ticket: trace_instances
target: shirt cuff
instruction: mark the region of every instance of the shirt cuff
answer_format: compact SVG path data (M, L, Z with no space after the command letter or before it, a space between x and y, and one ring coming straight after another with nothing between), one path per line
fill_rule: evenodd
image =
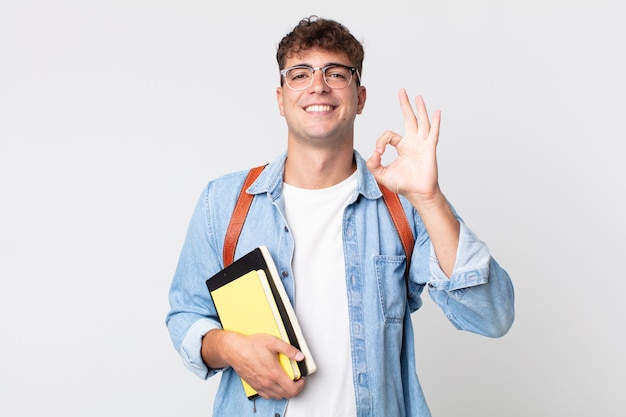
M184 365L192 372L201 378L206 379L215 374L217 370L209 369L203 362L201 354L202 338L210 331L216 329L221 329L219 322L205 318L197 321L189 328L181 345L180 350Z
M449 279L441 268L431 243L431 258L430 267L433 280L428 283L429 288L447 291L451 291L484 284L488 281L489 271L489 265L491 256L487 246L483 241L479 240L473 232L460 220L460 225L459 240L455 263L452 275Z

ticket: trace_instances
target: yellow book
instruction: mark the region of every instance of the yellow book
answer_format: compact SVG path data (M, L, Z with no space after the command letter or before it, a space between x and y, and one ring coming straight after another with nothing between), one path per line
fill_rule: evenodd
M294 312L270 255L266 247L261 246L236 261L206 281L207 286L217 311L223 329L247 335L263 333L275 336L296 347L306 356L302 362L294 361L282 354L278 354L278 360L288 376L295 381L303 376L309 375L316 371L316 367L306 343ZM256 398L259 394L242 379L243 386L249 399Z

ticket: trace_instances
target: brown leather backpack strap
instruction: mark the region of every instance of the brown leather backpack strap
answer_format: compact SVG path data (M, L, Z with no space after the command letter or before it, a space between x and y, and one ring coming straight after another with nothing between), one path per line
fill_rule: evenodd
M255 195L246 193L247 188L255 181L265 167L265 164L251 169L248 174L242 187L226 232L225 240L223 250L224 267L230 265L234 260L235 251L238 240L254 196ZM408 289L408 277L409 265L413 250L414 244L414 237L398 195L379 183L379 187L383 195L384 200L401 241L406 257L406 262L405 279Z
M238 240L254 196L253 194L248 194L246 191L249 187L256 179L264 169L265 164L251 169L248 174L244 182L226 232L223 250L223 255L224 267L230 265L234 260L235 251Z
M379 183L379 187L383 195L383 198L390 214L401 241L405 253L406 259L405 280L408 289L408 275L410 262L414 246L414 237L404 210L401 204L398 194L391 191L383 185Z

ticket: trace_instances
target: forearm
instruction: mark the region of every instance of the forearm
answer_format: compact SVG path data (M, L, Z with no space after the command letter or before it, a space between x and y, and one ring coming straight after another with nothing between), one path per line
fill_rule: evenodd
M438 189L432 198L426 199L408 196L408 199L418 212L422 220L430 238L434 251L443 272L449 277L452 275L455 263L459 240L460 225L444 195Z

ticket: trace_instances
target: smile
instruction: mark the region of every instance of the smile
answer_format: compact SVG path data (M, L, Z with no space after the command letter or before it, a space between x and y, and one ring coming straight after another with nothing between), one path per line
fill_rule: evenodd
M308 106L303 109L307 112L329 112L333 110L333 106L327 105L310 105L312 106Z

